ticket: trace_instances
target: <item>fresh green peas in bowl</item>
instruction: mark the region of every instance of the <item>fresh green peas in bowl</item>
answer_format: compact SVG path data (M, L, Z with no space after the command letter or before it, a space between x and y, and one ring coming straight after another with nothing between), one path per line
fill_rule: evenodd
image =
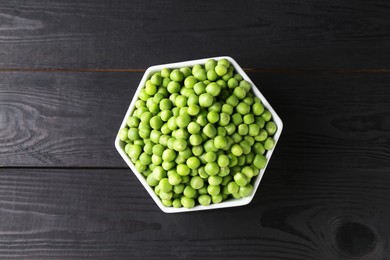
M282 132L283 123L272 107L235 60L230 57L224 56L155 66L149 67L144 74L120 127L115 142L115 147L141 183L162 211L168 213L174 213L232 207L246 205L252 200Z

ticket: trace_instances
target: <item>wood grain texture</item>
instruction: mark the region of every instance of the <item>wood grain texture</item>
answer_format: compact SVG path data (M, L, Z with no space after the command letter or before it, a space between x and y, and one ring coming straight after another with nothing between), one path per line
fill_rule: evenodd
M110 74L86 73L4 73L0 80L0 166L77 166L96 167L103 166L108 167L123 166L114 148L114 139L125 114L131 99L140 80L141 74L133 74L116 73Z
M143 69L151 65L222 55L229 55L235 58L245 67L259 68L318 69L359 69L363 68L390 69L390 52L388 47L390 43L390 3L386 1L309 1L305 0L293 1L270 0L264 1L199 1L195 4L187 1L127 1L87 0L81 1L13 0L0 2L0 68L98 68L121 69Z
M115 150L113 144L116 133L143 73L92 73L60 72L52 73L44 72L26 73L18 72L8 73L2 72L0 78L0 165L12 167L29 166L54 167L126 167ZM249 73L249 75L284 121L285 128L275 154L274 162L282 168L286 167L314 169L320 164L329 169L340 168L390 169L390 141L388 133L390 129L390 93L388 89L390 82L390 76L386 74L344 74L322 73L301 74L279 73Z
M273 163L269 168L254 200L250 205L236 208L180 214L166 214L160 211L138 181L129 170L114 170L92 169L88 170L40 169L0 169L0 258L35 259L177 259L274 259L286 260L349 259L386 259L389 254L390 207L390 178L385 170L328 170L320 166L315 171L307 170L296 171L287 167L280 171ZM344 243L352 240L356 248Z

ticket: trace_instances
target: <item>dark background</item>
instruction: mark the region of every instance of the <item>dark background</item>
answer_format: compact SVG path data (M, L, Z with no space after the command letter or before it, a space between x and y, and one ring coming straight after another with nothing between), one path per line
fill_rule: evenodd
M279 1L73 1L13 0L0 3L0 259L196 259L287 259L291 260L334 259L390 259L390 1ZM158 208L114 149L114 138L143 73L147 66L219 55L231 55L243 67L284 121L285 128L256 196L249 206L184 214L165 214Z

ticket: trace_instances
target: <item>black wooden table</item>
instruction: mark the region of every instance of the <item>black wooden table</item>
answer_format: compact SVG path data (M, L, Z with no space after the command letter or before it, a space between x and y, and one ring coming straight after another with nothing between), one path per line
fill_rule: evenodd
M390 259L390 1L278 1L117 1L3 0L0 6L0 258L47 259L292 259L298 260L325 259ZM146 67L153 65L219 55L231 55L242 65L284 121L285 129L255 198L248 206L186 214L164 214L156 205L114 149L114 137Z

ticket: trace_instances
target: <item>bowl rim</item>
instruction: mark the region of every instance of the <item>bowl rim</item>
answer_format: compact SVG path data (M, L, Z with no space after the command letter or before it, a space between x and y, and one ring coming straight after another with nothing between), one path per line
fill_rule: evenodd
M163 205L160 199L155 193L153 189L147 184L146 179L135 167L127 155L124 150L124 144L116 134L115 143L115 148L140 182L161 210L166 213L172 213L189 212L206 210L242 206L249 204L255 196L262 178L277 144L283 129L283 123L281 119L267 100L238 63L231 56L219 56L214 57L164 64L151 66L146 69L128 108L123 120L118 131L127 125L126 123L127 119L133 111L140 92L152 73L159 71L164 68L170 68L170 69L193 66L197 64L205 64L206 60L213 59L218 60L223 59L227 59L238 73L246 80L251 83L253 92L254 92L255 96L259 97L265 108L270 111L273 120L277 126L277 130L273 137L275 141L274 149L266 152L265 156L267 160L266 166L262 169L260 171L253 184L253 190L250 196L244 198L227 200L217 204L212 204L208 206L197 205L193 208L189 209L183 207L179 208L169 207Z

